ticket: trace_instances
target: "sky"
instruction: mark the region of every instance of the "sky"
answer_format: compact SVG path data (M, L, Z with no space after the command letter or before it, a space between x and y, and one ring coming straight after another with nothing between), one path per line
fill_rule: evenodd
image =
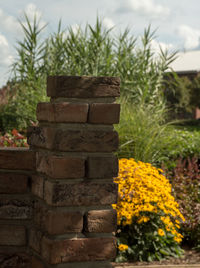
M58 24L60 18L64 29L70 26L76 29L78 25L83 27L87 23L94 25L96 20L97 15L102 19L104 27L108 29L112 27L116 33L123 32L124 29L128 27L131 34L137 37L143 35L144 29L151 25L151 30L156 30L155 38L152 41L152 45L155 50L159 48L159 44L164 49L183 51L187 51L200 50L200 0L29 0L0 0L0 88L8 79L10 66L16 58L16 50L17 40L23 40L23 34L18 20L24 21L23 15L25 11L31 21L35 14L41 18L41 25L47 24L44 35L56 31Z

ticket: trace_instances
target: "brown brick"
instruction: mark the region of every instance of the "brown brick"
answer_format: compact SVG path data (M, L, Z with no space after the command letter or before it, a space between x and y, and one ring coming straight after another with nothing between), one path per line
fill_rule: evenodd
M29 199L25 199L21 197L21 198L16 199L16 198L9 199L3 198L0 199L0 219L22 219L22 220L26 219L30 219L32 215L32 203Z
M34 127L28 135L28 143L31 145L43 148L54 150L62 151L85 152L110 152L118 150L118 135L116 131L92 130L69 130L57 129L49 127Z
M24 226L10 225L0 225L0 245L3 246L24 246L26 243L26 231Z
M118 159L113 154L112 156L104 157L89 157L88 160L88 172L87 177L90 178L109 178L116 177L118 174Z
M31 267L32 268L46 268L46 267L42 261L36 257L34 256L32 256Z
M37 196L41 198L42 199L43 199L44 191L44 178L42 176L36 175L32 177L32 193Z
M37 252L40 253L41 251L41 246L42 236L43 236L41 232L41 231L35 229L31 229L29 235L29 246Z
M40 121L58 122L75 123L84 123L87 121L88 111L88 106L90 106L86 103L73 103L63 102L61 103L54 103L56 104L50 103L39 103L37 107L37 119Z
M52 235L59 234L71 233L75 233L82 232L83 226L83 215L78 211L57 211L59 210L53 211L48 209L44 206L41 204L36 204L35 209L34 217L34 221L38 226Z
M52 103L42 102L44 103L39 103L37 104L37 108L36 113L38 122L39 121L50 121L48 122L54 121L54 108Z
M83 182L83 183L70 184L62 183L55 183L47 181L45 183L45 199L48 204L55 206L64 206L99 205L106 205L116 203L117 199L117 184L113 183L105 183L103 184Z
M32 151L28 149L22 148L14 148L4 149L0 148L0 169L4 169L21 170L35 170L35 152Z
M0 173L0 194L17 194L22 193L22 194L28 191L28 175L19 174L11 173Z
M84 225L85 227L84 231L86 232L99 233L109 233L114 232L116 231L117 223L117 217L116 210L112 210L114 209L110 210L94 210L87 212L85 216L85 220Z
M116 241L114 237L92 238L86 238L70 239L59 241L51 240L44 237L42 241L42 256L48 263L52 264L56 264L68 262L78 262L95 261L114 260L116 253Z
M120 79L117 77L98 77L76 76L49 76L47 80L47 95L51 97L58 97L81 98L87 98L110 97L119 97L120 93L119 89L120 83Z
M3 249L5 250L0 250L0 267L3 268L30 268L31 264L31 258L27 253L23 252L15 252L14 250L10 252L8 251L10 250Z
M100 124L118 124L119 122L120 108L120 104L114 103L96 103L90 105L89 117L88 121L89 123Z
M83 178L85 175L85 159L83 158L78 157L62 156L48 155L48 156L41 153L37 153L37 171L42 172L49 176L53 178L63 179L64 178Z
M29 127L27 133L27 140L28 144L34 146L38 147L43 148L53 149L53 144L55 139L56 129L48 127Z

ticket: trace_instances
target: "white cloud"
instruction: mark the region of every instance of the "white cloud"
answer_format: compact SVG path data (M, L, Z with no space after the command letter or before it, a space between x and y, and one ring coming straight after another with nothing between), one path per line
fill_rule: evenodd
M191 26L185 25L180 25L177 30L179 36L183 39L184 43L184 48L188 50L197 48L200 44L200 30L189 27Z
M6 14L1 8L0 11L0 22L1 30L5 30L10 32L14 32L14 33L18 32L20 27L18 21L17 23L17 19L11 16Z
M117 11L120 12L126 12L124 13L131 12L137 13L140 15L148 16L153 18L162 17L166 17L170 14L170 10L168 7L158 4L155 3L154 0L124 0L121 5L118 9Z
M5 66L5 67L10 65L12 63L13 59L13 57L10 52L10 48L7 40L6 37L1 34L0 35L0 66Z
M31 24L33 23L35 18L39 21L39 27L41 28L45 26L46 24L46 22L40 18L42 18L42 12L38 9L36 5L32 3L27 4L24 10L20 10L20 12L19 12L22 18L20 20L26 27L26 23L24 19L24 13L26 14Z
M170 43L159 42L154 39L152 39L151 42L151 47L153 51L153 52L158 53L159 53L160 49L162 49L164 51L168 50L169 51L173 49L175 47Z
M115 24L111 18L105 17L103 20L103 26L108 29L110 29L114 27L115 25Z

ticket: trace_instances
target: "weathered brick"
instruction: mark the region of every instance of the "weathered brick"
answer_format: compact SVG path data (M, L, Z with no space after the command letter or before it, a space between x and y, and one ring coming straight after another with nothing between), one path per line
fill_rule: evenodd
M49 76L47 80L47 95L51 97L56 97L83 98L87 98L108 97L119 97L120 93L119 91L120 81L119 77L97 77L77 76Z
M43 238L42 232L36 229L31 229L29 235L29 246L37 252L40 253L41 251L41 246L42 236Z
M4 250L0 250L0 267L3 268L30 268L31 266L31 258L27 253L19 252L9 252L8 250L2 251Z
M85 159L83 158L78 157L62 156L50 155L46 155L42 153L37 153L37 171L42 172L49 176L53 178L63 179L64 178L81 178L85 176Z
M92 238L86 238L70 239L58 241L49 239L43 236L42 243L42 256L48 263L52 264L56 264L68 262L96 261L113 260L116 254L116 241L114 237Z
M29 199L25 199L21 198L22 199L11 198L13 199L0 198L0 219L30 219L32 215L32 203Z
M114 103L95 103L90 105L89 116L88 122L90 123L99 124L115 124L119 123L120 108L120 104Z
M113 183L106 183L102 184L85 182L73 184L59 183L55 183L47 181L45 183L45 199L48 204L55 206L64 206L99 205L106 205L116 203L117 199L117 184Z
M26 242L26 231L24 226L12 225L0 225L0 245L3 246L25 246Z
M34 175L32 178L32 193L37 196L41 198L42 199L43 199L44 191L44 179L43 177L38 175Z
M35 204L34 217L34 221L36 225L50 234L53 235L57 234L74 233L82 232L83 226L83 216L81 212L77 211L61 211L57 210L55 211L47 209L44 205L37 203Z
M36 257L34 256L32 256L31 267L32 268L46 268L46 267L42 261Z
M37 106L37 119L40 121L58 122L73 123L84 123L87 121L88 111L88 106L90 106L86 103L73 103L64 102L60 103L39 103Z
M4 169L21 170L35 170L35 152L32 151L28 149L20 148L14 148L4 149L0 148L0 169Z
M116 231L117 223L117 217L116 210L112 210L92 210L87 212L84 218L85 218L84 225L84 230L85 232L100 233L109 233L114 232Z
M63 151L86 152L110 152L118 150L118 135L116 131L92 130L71 130L57 129L49 127L35 127L29 132L28 137L28 144L39 147L54 150Z
M27 140L28 144L34 146L42 148L53 149L53 144L55 139L56 129L48 127L29 127L27 133Z
M112 155L111 156L105 157L89 157L88 160L88 172L87 177L90 178L109 178L116 177L118 174L118 160L116 156Z
M22 194L28 191L28 180L29 176L27 175L22 174L18 174L10 172L11 173L0 173L0 194L17 194L22 193Z

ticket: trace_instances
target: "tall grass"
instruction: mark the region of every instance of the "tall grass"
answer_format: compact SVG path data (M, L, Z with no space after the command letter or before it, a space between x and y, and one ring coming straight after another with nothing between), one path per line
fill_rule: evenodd
M165 128L165 117L166 109L162 85L164 81L164 73L174 58L176 54L169 54L161 49L156 58L153 52L151 43L156 34L148 27L141 38L133 36L128 28L118 35L114 35L112 29L106 30L103 26L101 21L98 17L94 26L88 24L83 28L79 27L75 32L70 26L65 30L62 29L61 20L58 24L57 31L44 38L43 33L44 27L40 27L39 18L35 17L32 23L25 13L25 23L20 22L22 28L24 32L24 39L17 42L17 57L12 67L12 77L11 81L13 88L17 88L15 96L10 101L6 108L3 109L0 118L1 127L5 129L10 126L20 129L26 127L31 121L36 121L35 114L36 103L45 99L46 77L49 75L78 75L101 76L119 76L121 79L121 97L119 101L122 106L121 120L118 129L120 137L120 156L133 157L139 160L152 162L156 162L158 157L159 144Z

